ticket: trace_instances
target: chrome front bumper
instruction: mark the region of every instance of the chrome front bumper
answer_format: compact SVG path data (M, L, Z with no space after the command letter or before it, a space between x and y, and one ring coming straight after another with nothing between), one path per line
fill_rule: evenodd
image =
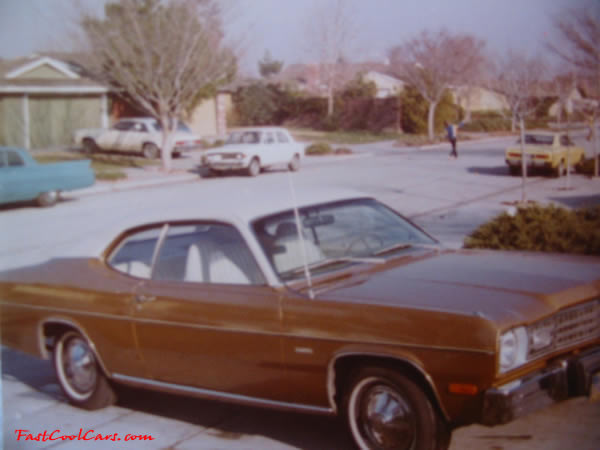
M567 399L571 397L591 395L592 389L599 389L596 385L600 376L600 346L576 356L557 360L550 367L500 387L487 390L484 394L482 418L481 423L488 425L495 425L507 423L517 418L547 406ZM594 375L597 381L593 382Z

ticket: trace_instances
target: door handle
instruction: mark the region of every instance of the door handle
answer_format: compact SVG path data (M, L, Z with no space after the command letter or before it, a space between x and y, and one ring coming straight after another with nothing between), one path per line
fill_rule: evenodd
M154 296L139 294L135 296L137 303L146 303L151 302L156 300L156 297Z

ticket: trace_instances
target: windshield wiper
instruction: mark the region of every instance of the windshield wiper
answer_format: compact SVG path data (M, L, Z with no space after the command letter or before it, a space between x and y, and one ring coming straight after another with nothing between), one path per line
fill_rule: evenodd
M381 255L394 251L404 249L412 247L412 244L400 243L399 244L395 244L393 245L378 251L373 255L377 256Z
M317 269L326 267L340 263L349 262L356 262L372 264L380 264L385 263L385 259L381 258L365 257L341 257L337 258L331 258L316 262L308 265L309 270ZM304 271L304 266L302 266L291 270L286 273L286 275L294 275L300 273Z
M396 244L378 251L378 252L374 253L374 256L378 256L395 251L409 248L414 247L418 247L436 249L440 250L440 244L434 243L435 244L423 243L419 243L417 242L412 244L402 243Z

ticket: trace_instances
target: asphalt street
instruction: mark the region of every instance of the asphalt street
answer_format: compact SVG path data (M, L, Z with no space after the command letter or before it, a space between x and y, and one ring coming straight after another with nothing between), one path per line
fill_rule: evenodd
M64 441L41 442L17 440L15 430L28 429L35 433L58 429L65 434L77 434L80 429L93 429L98 433L151 435L155 440L123 442L123 448L224 449L286 449L290 448L325 449L347 448L351 445L340 423L331 418L273 411L127 389L122 391L118 405L99 411L82 411L67 404L59 388L49 361L42 361L2 348L2 415L4 448L119 448L115 443ZM315 185L348 187L365 192L383 201L413 220L450 247L460 247L464 238L479 225L521 200L521 178L509 176L504 161L504 149L514 138L459 143L459 159L448 159L448 145L421 149L397 148L388 142L353 147L356 153L348 157L310 157L299 172L292 175L296 190ZM118 231L143 221L149 211L177 211L189 217L201 215L203 198L218 196L225 202L234 196L245 196L249 202L269 202L268 198L252 195L257 186L274 190L289 189L288 173L280 170L268 171L255 178L234 175L217 178L200 178L194 170L199 154L175 162L181 177L176 182L109 185L94 191L69 193L55 208L41 209L26 205L0 208L0 226L3 238L0 248L0 270L34 264L55 257L98 253ZM454 432L451 449L600 449L600 404L577 398L500 427L469 426ZM600 181L573 174L568 178L553 179L537 175L529 178L526 190L528 200L544 203L552 202L567 207L600 204Z

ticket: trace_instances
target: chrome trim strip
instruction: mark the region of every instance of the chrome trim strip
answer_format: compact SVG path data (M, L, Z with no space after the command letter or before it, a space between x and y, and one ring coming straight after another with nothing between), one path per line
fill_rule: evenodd
M335 387L335 372L334 368L335 364L340 358L350 356L361 356L382 358L396 361L408 364L415 369L422 375L429 385L440 407L440 410L448 421L449 417L440 399L440 397L430 376L419 366L410 360L393 355L380 353L360 352L344 352L338 354L329 361L327 371L327 389L328 399L330 406L335 413L337 413L337 405L335 401L335 396L336 392Z
M270 400L206 389L141 378L118 374L113 374L112 378L120 382L137 386L158 388L176 393L185 393L202 398L213 399L222 399L231 402L252 405L265 406L275 408L316 413L330 415L335 413L332 409L323 407L293 403Z
M149 323L183 327L188 328L202 329L232 333L238 333L255 334L273 336L296 339L335 342L347 344L357 344L380 345L398 348L423 349L460 352L476 353L488 355L495 355L494 350L486 350L443 346L427 345L420 345L398 342L374 340L365 342L341 337L309 336L300 334L261 330L250 330L239 328L225 328L213 325L206 325L140 318L135 316L124 316L90 312L88 311L75 311L71 310L18 303L0 301L0 304L4 304L12 306L43 310L54 312L112 319L126 321L130 321L135 324L140 323Z

